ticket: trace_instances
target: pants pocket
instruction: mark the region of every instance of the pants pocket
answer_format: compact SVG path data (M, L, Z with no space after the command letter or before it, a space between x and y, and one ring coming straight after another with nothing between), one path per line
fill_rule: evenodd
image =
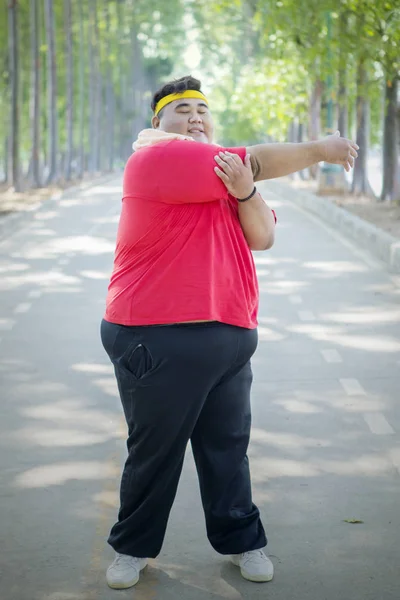
M125 366L134 377L138 380L142 379L146 375L153 369L154 365L153 359L151 354L147 347L140 343L139 343L130 351L126 361Z

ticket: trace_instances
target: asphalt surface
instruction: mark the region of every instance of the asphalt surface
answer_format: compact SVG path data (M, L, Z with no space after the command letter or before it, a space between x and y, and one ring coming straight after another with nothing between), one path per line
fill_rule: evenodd
M277 197L267 185L264 195L280 218L273 250L255 254L261 291L260 342L254 361L253 428L250 456L255 502L259 505L269 538L268 552L277 569L273 583L255 585L241 579L238 569L216 554L207 542L193 460L189 450L162 553L145 571L138 586L130 591L114 592L105 585L104 572L113 555L105 540L116 515L120 469L125 455L125 428L112 371L100 342L99 328L112 261L120 203L120 178L45 204L28 223L0 243L0 390L0 596L1 600L108 600L112 598L210 600L214 599L327 600L396 600L400 599L400 284L379 262L357 249L331 229L295 206L295 191L290 198Z

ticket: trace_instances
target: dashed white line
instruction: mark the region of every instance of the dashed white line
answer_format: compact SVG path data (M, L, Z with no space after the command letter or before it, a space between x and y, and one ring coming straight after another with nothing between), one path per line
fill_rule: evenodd
M69 259L67 258L62 258L58 260L58 264L61 265L67 265L69 263Z
M339 379L340 383L345 391L347 395L351 396L358 395L366 395L365 391L357 379Z
M342 358L337 350L333 349L324 349L320 351L323 357L327 363L339 363L343 362Z
M301 296L297 295L292 295L289 297L289 301L293 304L302 304L303 301Z
M306 310L302 311L298 311L298 315L301 321L315 321L315 316L313 312L311 311Z
M392 435L395 433L393 429L385 417L382 413L364 413L364 419L370 429L372 433L379 435Z
M28 298L37 298L41 297L42 293L43 293L42 290L31 290L28 294Z
M32 305L31 303L21 303L17 305L14 310L14 313L17 314L25 313L29 311Z
M11 331L16 323L16 321L12 319L1 319L0 317L0 330L7 331Z

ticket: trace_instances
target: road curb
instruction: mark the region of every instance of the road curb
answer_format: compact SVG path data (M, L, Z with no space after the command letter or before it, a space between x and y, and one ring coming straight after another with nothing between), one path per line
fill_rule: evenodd
M328 199L275 180L268 182L272 190L286 197L296 195L294 203L308 210L336 228L340 232L358 243L387 264L392 272L400 273L400 240L359 217L336 205Z
M21 211L2 216L0 216L0 241L3 241L20 229L21 229L33 219L35 214L41 209L46 210L56 202L76 193L113 180L123 172L118 170L111 173L106 174L93 179L84 181L55 194L39 203L32 205Z

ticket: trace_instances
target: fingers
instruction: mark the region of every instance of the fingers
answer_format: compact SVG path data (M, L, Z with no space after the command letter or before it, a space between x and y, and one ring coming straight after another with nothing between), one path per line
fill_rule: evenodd
M233 175L234 171L234 163L229 157L224 155L224 153L220 152L220 155L215 156L215 159L218 164L222 170L226 173L230 175Z
M241 166L243 165L242 161L238 155L234 153L231 153L227 151L225 153L229 160L229 157L236 165Z
M346 138L343 138L349 145L352 150L357 151L359 150L359 146L354 142L353 141Z
M353 145L350 150L350 156L354 157L355 158L359 157L358 156L358 153L356 149L355 149Z
M215 167L214 170L217 175L217 177L218 175L225 184L229 183L229 176L224 172L217 167Z

